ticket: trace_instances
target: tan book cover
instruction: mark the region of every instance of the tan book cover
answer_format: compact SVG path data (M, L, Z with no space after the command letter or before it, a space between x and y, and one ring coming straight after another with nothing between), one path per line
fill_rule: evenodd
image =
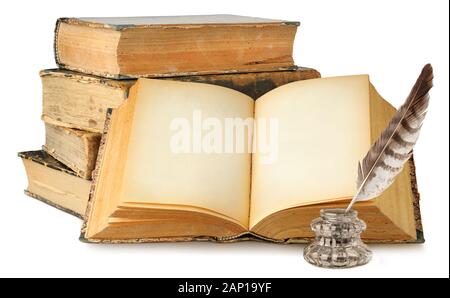
M42 150L21 152L17 155L22 159L28 178L28 186L25 193L29 196L70 214L80 218L84 216L91 186L91 181L78 177L75 172Z

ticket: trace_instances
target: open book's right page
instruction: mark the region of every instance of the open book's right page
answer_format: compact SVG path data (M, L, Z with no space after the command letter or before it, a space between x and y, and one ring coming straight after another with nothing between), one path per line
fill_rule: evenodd
M370 134L369 79L367 75L352 76L318 79L291 83L275 89L258 99L255 106L256 132L255 147L256 151L252 159L252 178L250 228L267 216L278 211L294 207L350 198L356 191L357 162L362 159L371 145Z

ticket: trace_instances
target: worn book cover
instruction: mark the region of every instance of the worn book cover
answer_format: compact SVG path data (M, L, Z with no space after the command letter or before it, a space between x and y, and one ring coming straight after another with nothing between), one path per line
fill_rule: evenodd
M52 157L43 150L21 152L17 154L22 159L28 178L28 186L25 193L29 196L70 214L80 218L84 216L91 186L91 181L78 177L74 171Z
M299 22L230 15L199 15L195 16L92 18L61 18L56 23L54 48L56 63L61 68L117 79L145 77L180 76L190 75L272 71L296 69L292 56L293 44Z
M91 179L91 175L95 165L101 134L49 124L45 122L46 138L45 144L42 149L57 160L61 162L74 171L75 171L78 176L85 179Z

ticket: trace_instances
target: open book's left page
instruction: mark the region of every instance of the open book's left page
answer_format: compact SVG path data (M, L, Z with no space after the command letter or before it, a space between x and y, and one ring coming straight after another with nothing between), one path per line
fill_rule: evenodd
M133 122L126 159L122 199L129 205L134 203L141 204L176 205L191 206L207 209L236 220L244 226L248 226L251 157L249 152L225 152L223 139L224 125L228 119L240 118L244 119L253 117L254 101L248 96L227 88L196 83L171 82L158 80L141 80L139 87Z
M250 97L230 89L207 84L141 79L132 87L128 101L112 112L106 127L100 150L92 198L88 207L85 226L82 237L91 241L96 240L200 236L227 237L241 234L248 229L250 193L252 122L248 121L247 132L235 130L233 125L231 135L224 124L235 119L252 119L254 111L254 101ZM246 136L244 148L240 152L226 146L225 138L240 139L242 134Z

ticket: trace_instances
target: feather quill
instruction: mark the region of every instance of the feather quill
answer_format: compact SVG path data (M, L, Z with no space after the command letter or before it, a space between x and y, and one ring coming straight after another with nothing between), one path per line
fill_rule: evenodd
M398 110L378 139L373 144L364 158L358 165L357 188L358 189L347 209L348 212L356 202L370 200L380 195L394 182L396 177L401 171L406 161L411 157L413 148L418 138L423 121L427 112L429 100L429 91L433 85L433 70L431 64L426 64L422 71L405 102Z

